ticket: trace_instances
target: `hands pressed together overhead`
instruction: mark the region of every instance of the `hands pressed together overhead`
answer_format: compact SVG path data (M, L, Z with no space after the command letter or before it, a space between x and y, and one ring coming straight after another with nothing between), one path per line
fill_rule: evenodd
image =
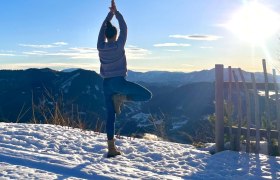
M114 15L117 10L115 3L115 1L113 0L111 2L111 7L109 7L110 10Z

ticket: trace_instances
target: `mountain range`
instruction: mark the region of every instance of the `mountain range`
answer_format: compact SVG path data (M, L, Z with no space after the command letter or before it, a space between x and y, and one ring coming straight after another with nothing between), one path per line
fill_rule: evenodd
M30 69L26 70L0 70L0 120L7 122L31 122L34 117L42 123L46 123L46 116L53 116L57 108L60 110L63 117L71 120L76 119L84 122L87 128L94 129L99 124L103 124L103 132L106 117L102 84L103 80L101 76L95 72L81 69L73 69L65 71L57 71L50 69ZM148 102L138 103L127 103L124 105L123 112L118 118L116 126L118 133L128 135L147 132L154 133L163 133L172 141L181 142L185 142L189 141L188 134L194 135L201 127L210 125L207 117L214 113L214 87L215 71L213 69L189 73L169 72L161 72L157 71L144 73L129 71L127 79L138 83L150 89L153 94L152 100ZM263 73L255 73L257 81L263 81ZM249 80L250 74L244 71L245 80Z
M215 80L215 69L209 69L211 70L206 70L190 72L191 73L177 72L158 71L140 72L128 71L128 80L133 81L137 81L162 85L164 84L167 85L174 85L178 86L190 83L199 82L214 82ZM261 72L255 72L255 77L257 82L264 82L264 74ZM246 82L251 82L251 77L250 72L247 72L242 70ZM224 70L224 80L228 82L228 70L226 67ZM233 68L232 70L235 71L237 76L239 80L241 80L240 76L238 72L238 69ZM273 78L271 74L268 74L268 76L269 82L273 82ZM280 76L277 76L277 79L279 83L280 81Z

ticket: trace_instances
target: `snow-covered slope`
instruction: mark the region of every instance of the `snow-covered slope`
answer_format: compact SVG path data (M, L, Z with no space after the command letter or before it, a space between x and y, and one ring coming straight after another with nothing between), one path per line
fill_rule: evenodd
M78 129L70 129L66 127L47 125L13 124L0 123L0 179L89 179L216 179L280 179L280 158L227 151L211 155L208 152L195 149L193 146L159 141L150 141L142 139L131 139L125 138L117 141L117 144L125 155L110 159L105 158L106 154L106 139L104 134L97 134L93 132L83 132Z

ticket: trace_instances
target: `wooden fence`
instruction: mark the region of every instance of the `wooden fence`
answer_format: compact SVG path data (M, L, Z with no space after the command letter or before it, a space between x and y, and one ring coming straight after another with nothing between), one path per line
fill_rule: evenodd
M242 70L239 68L234 70L230 67L228 67L228 81L224 82L224 65L215 65L215 76L216 80L215 87L215 112L216 116L215 131L216 153L224 150L225 138L225 133L229 136L230 150L241 151L241 138L243 138L246 143L246 152L252 152L252 143L255 144L254 152L258 154L260 151L260 140L264 138L267 142L267 151L270 156L272 153L272 140L274 140L274 144L278 144L278 155L280 151L280 106L278 88L280 84L277 83L276 74L275 70L273 70L273 82L269 82L266 66L266 61L262 60L263 68L264 82L256 82L255 73L250 73L251 82L246 82ZM260 103L259 89L265 92L264 103ZM272 90L275 94L275 100L272 100L269 96L269 94ZM276 115L273 121L271 114L273 108ZM261 129L262 122L266 125L266 129ZM260 106L264 104L264 110L260 111ZM272 129L272 122L276 128L277 129ZM225 117L228 120L225 126ZM235 95L233 99L233 91Z

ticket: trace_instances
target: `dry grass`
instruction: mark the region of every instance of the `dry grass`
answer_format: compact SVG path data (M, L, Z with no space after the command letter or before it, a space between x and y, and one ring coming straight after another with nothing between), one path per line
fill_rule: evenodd
M32 107L29 109L23 112L24 106L22 108L18 116L17 121L18 123L22 117L31 109L32 113L32 117L30 121L30 123L35 124L50 124L69 127L74 128L78 128L82 130L86 130L91 129L89 128L93 126L90 126L81 117L79 109L79 106L74 104L65 104L62 93L61 94L58 98L56 98L46 89L45 88L45 92L36 104L34 101L33 92L32 95ZM96 122L94 132L96 132L100 134L102 131L104 126L104 122L99 119Z

